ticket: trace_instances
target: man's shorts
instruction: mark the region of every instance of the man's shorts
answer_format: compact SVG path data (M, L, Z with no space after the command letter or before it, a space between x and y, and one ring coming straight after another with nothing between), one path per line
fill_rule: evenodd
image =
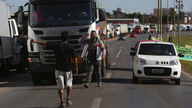
M58 88L59 89L64 89L64 79L66 83L67 88L68 87L72 87L72 83L73 79L72 75L72 71L66 72L61 71L59 70L55 70L55 76Z

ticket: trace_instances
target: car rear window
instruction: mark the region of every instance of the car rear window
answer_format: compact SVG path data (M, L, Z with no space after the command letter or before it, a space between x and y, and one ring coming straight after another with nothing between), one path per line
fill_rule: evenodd
M155 55L170 56L175 56L176 54L175 50L174 49L173 45L159 44L142 44L140 45L139 54L144 55Z

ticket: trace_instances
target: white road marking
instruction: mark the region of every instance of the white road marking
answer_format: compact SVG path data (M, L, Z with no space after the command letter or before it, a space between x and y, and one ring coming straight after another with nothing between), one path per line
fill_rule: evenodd
M122 49L121 48L117 54L116 58L119 58L120 52L121 54Z
M113 66L116 65L116 62L113 62L112 64Z
M93 104L92 104L91 108L99 108L102 98L94 98Z
M192 76L187 73L183 71L182 72L182 73L189 77L191 80L192 78Z
M111 78L112 74L113 73L107 73L106 78Z

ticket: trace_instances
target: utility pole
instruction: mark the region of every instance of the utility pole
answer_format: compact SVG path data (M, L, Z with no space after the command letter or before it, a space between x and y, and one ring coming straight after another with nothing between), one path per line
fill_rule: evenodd
M159 17L160 17L159 13L160 15L160 11L159 7L160 3L159 4L160 0L158 0L158 38L160 39L160 31L159 33L160 29L160 25L159 27L160 23L160 18Z
M176 0L177 4L176 8L178 9L179 13L179 30L178 39L179 49L180 47L180 39L181 41L180 36L181 38L180 33L180 23L181 13L181 9L183 9L183 0ZM181 5L181 3L182 3L182 4Z
M170 0L167 0L167 40L169 37L169 10L168 12L169 8L169 3L168 5L169 1Z
M174 34L174 38L175 36L175 0L174 1L174 28L173 30Z
M162 0L161 0L160 7L161 7L160 16L160 26L161 24L160 29L160 41L162 41Z

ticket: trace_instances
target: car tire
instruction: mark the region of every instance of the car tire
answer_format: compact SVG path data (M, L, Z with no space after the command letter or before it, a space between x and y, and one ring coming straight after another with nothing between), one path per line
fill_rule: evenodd
M176 85L180 85L180 78L178 79L176 79L175 82Z
M136 77L135 76L133 72L132 80L134 84L138 84L138 80L140 80Z

